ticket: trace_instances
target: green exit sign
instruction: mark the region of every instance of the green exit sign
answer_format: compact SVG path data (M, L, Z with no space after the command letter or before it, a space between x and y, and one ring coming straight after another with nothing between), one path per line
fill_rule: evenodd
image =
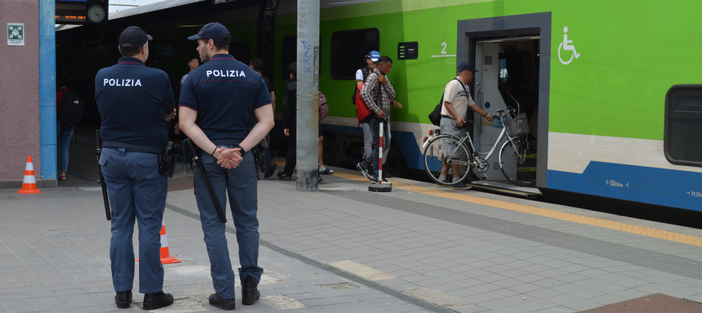
M24 23L7 23L7 45L14 46L24 46L25 38L25 28Z

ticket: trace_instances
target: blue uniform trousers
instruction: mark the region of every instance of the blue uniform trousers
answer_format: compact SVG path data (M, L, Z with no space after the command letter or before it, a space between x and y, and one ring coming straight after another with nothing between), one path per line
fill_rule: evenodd
M236 230L236 234L239 251L239 274L242 281L249 276L253 277L254 282L258 283L263 272L262 268L258 266L259 238L257 212L257 174L252 153L247 153L243 156L243 160L237 168L227 170L216 164L216 159L205 152L201 154L201 160L217 196L219 202L226 214L226 200L225 193L228 193L232 217ZM234 284L235 277L232 267L225 235L225 225L220 219L213 201L200 170L197 170L196 179L197 204L200 212L201 222L208 254L211 265L211 274L215 291L221 297L227 299L235 297ZM224 146L232 149L234 146Z
M117 292L132 290L133 284L135 261L132 239L135 216L139 227L139 256L140 260L139 273L139 292L144 294L162 291L163 287L164 271L160 258L160 233L165 206L168 182L167 177L159 174L158 167L158 155L144 152L130 152L122 148L103 148L99 162L107 186L112 210L110 252L113 286Z

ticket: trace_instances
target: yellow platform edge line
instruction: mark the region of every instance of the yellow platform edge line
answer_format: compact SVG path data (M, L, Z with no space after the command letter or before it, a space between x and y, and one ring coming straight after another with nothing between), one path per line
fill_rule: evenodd
M562 212L519 204L496 200L489 199L452 192L434 189L402 183L396 182L392 182L393 186L400 189L438 197L473 203L520 212L572 222L587 225L619 231L675 242L702 247L702 237L693 236L636 225L612 221L575 214ZM331 175L343 178L358 181L368 181L364 176L346 173L336 172Z

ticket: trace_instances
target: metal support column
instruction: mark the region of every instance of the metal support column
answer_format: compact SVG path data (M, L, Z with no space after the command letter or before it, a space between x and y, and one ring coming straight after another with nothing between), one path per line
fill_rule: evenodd
M42 187L57 187L57 128L56 105L56 64L55 41L55 0L39 0L39 106L41 171Z
M298 177L296 186L298 191L317 191L318 161L318 125L319 121L318 104L318 87L319 75L318 71L319 55L319 1L297 0L298 9L297 24L297 104L297 168Z

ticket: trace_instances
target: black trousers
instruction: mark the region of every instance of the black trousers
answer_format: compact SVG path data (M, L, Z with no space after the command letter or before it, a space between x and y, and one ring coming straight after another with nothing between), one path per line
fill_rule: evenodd
M296 165L296 144L297 140L296 135L296 129L293 125L293 127L289 129L290 136L287 137L288 141L287 145L286 164L283 173L289 176L292 176L294 170Z

